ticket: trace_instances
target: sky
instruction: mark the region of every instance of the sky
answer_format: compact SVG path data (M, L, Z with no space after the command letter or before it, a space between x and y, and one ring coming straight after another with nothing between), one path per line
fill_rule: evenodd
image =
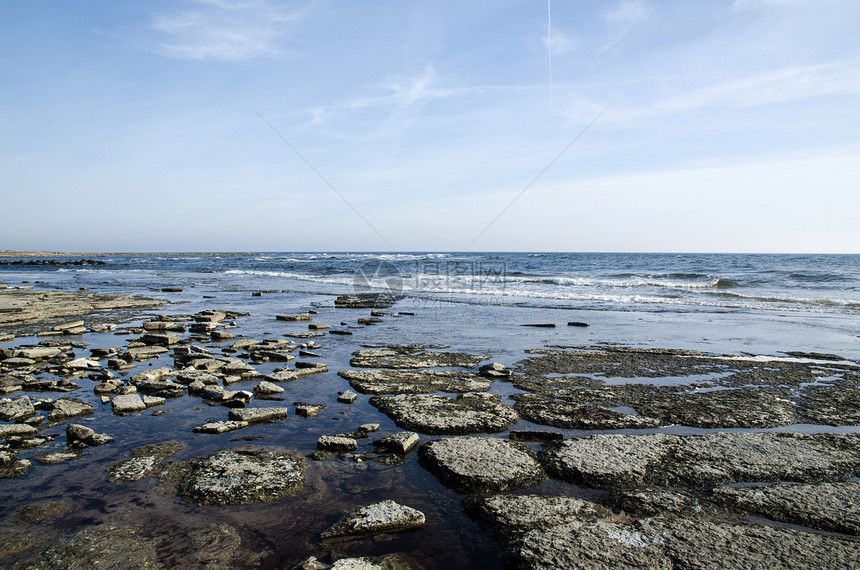
M0 7L0 249L71 251L584 251L860 253L860 3L855 0L714 0L706 2L642 0L345 1L189 0L147 2L7 0Z

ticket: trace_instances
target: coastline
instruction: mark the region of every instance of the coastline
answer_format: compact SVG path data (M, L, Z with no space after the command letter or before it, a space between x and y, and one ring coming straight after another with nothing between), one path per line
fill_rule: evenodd
M71 560L90 565L105 560L85 547L91 543L140 565L217 563L272 568L356 558L380 565L433 568L539 567L550 559L572 562L600 554L615 565L634 553L644 564L682 560L744 567L747 546L796 568L857 558L858 513L831 507L858 492L852 478L860 475L860 366L844 354L796 351L792 344L779 347L784 354L747 353L748 344L722 342L714 352L664 340L655 348L631 342L630 326L659 327L664 315L643 326L637 314L571 313L567 310L459 304L415 307L406 298L389 307L348 308L333 295L213 289L200 282L184 283L185 292L161 296L184 303L153 307L156 318L128 317L114 331L102 328L115 312L98 313L79 335L39 323L49 338L30 337L2 343L4 470L0 485L12 499L0 505L6 541L21 546L0 561ZM337 537L339 520L371 506L402 524ZM226 470L258 474L238 486L216 477L230 492L201 486L208 474ZM40 297L100 296L87 292L7 290L44 313ZM711 544L716 537L730 537L721 547ZM277 489L269 496L251 488Z

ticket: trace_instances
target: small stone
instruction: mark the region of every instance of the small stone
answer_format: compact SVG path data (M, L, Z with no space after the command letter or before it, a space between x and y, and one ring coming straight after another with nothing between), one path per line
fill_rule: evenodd
M337 397L337 401L343 403L351 404L355 402L358 397L356 393L350 390L346 390Z
M420 438L418 434L414 432L404 431L392 434L379 440L374 441L373 445L383 451L395 453L400 455L404 455L413 448L420 442Z
M348 452L357 450L357 441L353 438L338 436L321 436L317 442L317 449L325 451Z
M318 413L327 406L323 404L316 405L303 402L294 402L295 410L296 414L303 417L309 417L314 415Z
M57 421L78 416L92 414L95 410L92 405L77 398L61 398L54 402L52 411L48 414L48 421Z
M228 413L230 420L245 421L253 423L264 422L279 421L288 418L288 409L284 407L270 407L266 408L251 408L233 409Z
M274 394L278 394L284 392L284 389L272 383L267 381L263 381L256 386L253 391L254 396L260 397L261 396L270 396Z
M425 517L423 513L413 508L402 505L391 500L386 500L376 503L361 507L349 513L331 527L321 534L323 539L344 536L379 534L422 528L425 523Z
M70 424L66 429L67 440L70 444L76 441L84 441L91 437L95 434L94 430L86 426L78 424Z
M244 428L252 425L247 421L242 421L232 420L230 421L210 421L203 425L193 428L193 432L198 433L219 434Z
M121 415L130 414L141 411L146 409L146 405L140 396L141 395L136 394L127 394L114 397L111 402L114 414Z

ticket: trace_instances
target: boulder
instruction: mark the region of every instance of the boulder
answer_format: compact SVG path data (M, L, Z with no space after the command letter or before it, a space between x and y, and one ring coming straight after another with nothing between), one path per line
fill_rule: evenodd
M24 395L11 400L0 401L0 420L8 422L12 422L28 418L34 415L36 411L28 396Z
M73 417L92 414L95 411L92 405L77 398L60 398L54 402L52 411L48 414L48 421L58 421Z

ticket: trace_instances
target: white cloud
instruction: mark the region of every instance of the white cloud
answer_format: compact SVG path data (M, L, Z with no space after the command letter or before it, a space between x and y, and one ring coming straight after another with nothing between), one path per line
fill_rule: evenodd
M629 27L645 19L648 15L648 11L647 7L642 0L624 0L614 8L607 10L604 14L604 18L608 23L624 27Z
M601 53L606 51L622 41L635 26L649 17L649 9L643 0L623 0L622 2L611 9L604 11L603 18L610 28L608 40L605 44L599 51Z
M234 1L222 0L190 0L190 8L156 16L151 26L167 38L155 46L155 50L164 55L183 59L236 61L277 54L280 50L280 43L284 38L287 24L296 20L301 16L301 11L288 12L276 4L267 0Z
M576 50L579 42L562 32L553 29L550 37L545 35L542 39L544 47L548 47L554 55L561 55L572 52Z
M748 107L780 103L829 95L856 94L860 93L860 60L791 67L751 76L731 80L664 100L654 105L629 112L614 109L611 115L617 118L631 118L645 114L663 113L669 111L685 111L712 105L722 104L738 107Z

